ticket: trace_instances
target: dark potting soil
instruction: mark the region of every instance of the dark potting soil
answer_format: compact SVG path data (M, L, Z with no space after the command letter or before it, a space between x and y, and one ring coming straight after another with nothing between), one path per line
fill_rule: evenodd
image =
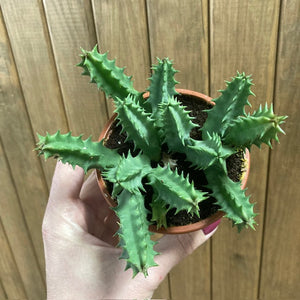
M213 197L208 198L199 204L200 219L198 216L189 214L185 211L181 211L175 214L175 209L169 210L166 216L168 226L179 226L194 223L206 218L212 215L218 211L219 207ZM202 139L202 134L198 127L202 127L207 117L207 113L204 110L212 108L212 106L203 101L199 101L199 99L192 96L181 95L177 95L177 99L186 107L186 110L190 112L190 116L194 117L193 122L199 126L193 129L190 134L193 139L200 140ZM200 170L196 170L190 166L189 162L185 160L185 154L176 153L171 154L171 158L177 161L177 173L189 174L190 181L193 181L195 188L209 193L212 192L206 188L207 182L204 172ZM132 141L126 141L126 132L121 133L121 126L117 125L118 121L116 120L113 124L109 133L108 134L108 138L105 142L105 146L111 149L118 149L119 154L126 154L131 150L132 156L137 155L138 151L134 151L134 145ZM241 151L227 158L226 162L229 178L236 182L240 181L243 169L243 152ZM150 204L152 199L153 192L151 186L145 184L144 186L146 191L145 196L145 207L151 212ZM113 186L110 182L106 182L109 192L112 192ZM167 152L168 152L167 146L163 144L162 148ZM147 217L151 220L151 214Z

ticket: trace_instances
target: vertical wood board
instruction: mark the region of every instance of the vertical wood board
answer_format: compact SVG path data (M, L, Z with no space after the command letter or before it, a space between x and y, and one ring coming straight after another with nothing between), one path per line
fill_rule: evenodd
M1 299L7 299L7 295L4 289L1 278L0 280L0 295Z
M0 260L0 275L3 288L8 299L27 299L26 295L22 281L15 262L13 257L12 250L8 242L4 229L2 225L1 218L0 221L0 247L1 251Z
M274 85L276 45L279 13L279 1L270 0L266 1L235 1L210 1L210 65L211 83L210 90L213 97L218 96L217 90L226 88L224 81L235 75L237 70L249 74L253 74L253 81L255 85L252 89L257 97L249 97L254 109L258 109L258 103L272 102ZM213 299L256 299L258 291L261 244L263 229L263 218L268 166L268 148L264 145L260 151L254 146L251 150L251 163L247 195L251 194L251 202L257 203L253 211L261 213L256 218L258 225L255 233L249 229L238 234L236 229L232 229L229 220L223 221L213 241L213 272L212 276L213 292Z
M13 54L17 69L20 82L31 124L34 134L37 133L43 134L54 129L60 129L64 131L67 129L67 125L63 106L54 62L51 47L49 41L45 19L43 14L41 1L37 0L30 1L30 6L27 1L9 0L0 0L5 22L8 32ZM55 164L54 162L44 163L44 159L42 159L43 166L46 176L48 186L50 186L52 176Z
M144 0L129 0L125 1L111 0L104 0L102 1L92 0L98 44L101 52L109 51L109 59L116 59L116 66L121 67L126 66L125 73L128 76L133 76L133 85L135 89L141 92L145 90L149 83L147 79L150 73L148 43L148 38L146 16L146 12ZM111 99L108 99L109 114L112 115L114 108Z
M169 292L169 278L167 275L166 277L163 281L155 291L153 295L152 299L170 299Z
M43 245L41 233L41 225L48 195L48 191L41 166L40 161L33 150L35 145L30 123L24 101L23 95L19 84L18 77L5 29L1 18L0 23L0 84L1 88L0 93L0 132L5 154L6 153L10 170L16 190L17 196L20 200L20 202L30 236L33 243L36 255L38 259L40 268L43 269L44 265Z
M0 214L3 227L13 254L14 258L20 277L20 279L23 283L27 295L31 295L32 299L41 299L45 297L45 284L34 251L32 243L28 234L28 230L14 186L4 152L0 143L0 180L2 186L0 190ZM3 254L1 249L1 251L1 257Z
M277 64L275 98L275 113L289 116L282 128L286 131L286 136L279 134L280 144L274 144L274 149L271 153L267 200L266 219L263 250L263 257L261 271L261 283L260 298L268 300L275 299L283 299L296 300L299 296L299 289L298 284L300 276L300 234L299 229L300 225L299 214L300 207L299 202L300 189L298 182L300 175L300 146L298 138L300 131L299 121L300 77L299 69L300 63L299 49L300 43L300 2L296 0L289 1L285 0L282 4L280 34Z
M207 1L169 1L171 0L156 1L148 0L147 4L149 35L151 56L153 65L157 63L155 57L168 57L173 60L175 69L180 71L175 77L180 83L177 87L185 88L208 93L209 74L208 69L208 16ZM210 299L211 290L210 279L210 243L205 244L177 266L170 272L170 290L172 299L197 299L201 295L202 299Z
M93 136L93 140L97 140L101 130L107 118L107 109L103 96L99 93L95 84L89 84L89 80L87 76L81 76L83 69L76 66L81 60L80 56L82 48L86 50L91 50L96 44L96 36L94 27L93 18L90 2L82 0L78 1L73 1L69 0L63 1L53 1L43 0L53 50L60 84L69 125L69 128L74 135L84 134L84 137Z
M149 28L149 34L152 63L157 63L156 57L162 58L167 57L173 60L175 69L180 71L176 75L176 79L180 82L177 87L189 89L208 94L209 77L208 66L209 61L208 52L208 5L206 0L199 1L193 0L183 1L165 0L159 1L147 0Z

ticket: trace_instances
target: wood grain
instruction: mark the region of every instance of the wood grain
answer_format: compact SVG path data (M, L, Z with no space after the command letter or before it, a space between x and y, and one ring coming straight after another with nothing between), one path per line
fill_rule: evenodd
M60 129L64 131L67 129L67 125L58 81L54 62L42 8L41 1L37 0L30 1L30 6L26 1L10 0L0 0L1 4L6 26L8 33L20 81L21 86L30 120L34 133L44 134L48 131ZM53 160L45 164L42 158L42 164L49 187L50 185L55 164Z
M259 107L256 103L272 102L275 70L277 37L280 2L271 0L265 1L256 0L252 1L239 1L235 0L230 2L225 1L210 1L210 52L211 94L214 98L218 95L217 90L225 88L224 81L235 75L237 70L249 74L253 74L254 85L253 90L257 97L249 99L253 105L254 110ZM249 180L247 185L249 189L247 194L251 194L251 202L256 202L255 211L261 213L256 219L258 224L256 232L245 230L239 235L236 230L231 228L229 220L224 220L213 240L213 272L212 276L213 294L213 299L247 299L251 300L256 299L258 293L261 243L263 231L265 194L268 168L268 148L263 146L261 151L254 148L251 152L251 163Z
M181 83L177 87L190 89L208 94L209 77L208 68L209 59L208 52L208 5L206 0L200 1L193 0L183 1L164 0L159 1L147 0L148 11L149 33L151 56L151 61L156 64L156 57L162 58L167 56L174 61L174 68L180 71L175 78Z
M167 276L160 285L155 291L152 298L155 299L172 299L170 298L169 287L169 277Z
M1 298L0 299L7 299L7 296L3 286L2 280L0 278L0 296Z
M18 271L16 264L14 260L13 254L7 239L2 223L0 218L0 246L1 250L0 261L0 275L4 291L7 299L27 299L23 284Z
M16 191L15 190L14 185L4 151L0 140L0 179L1 183L0 196L0 209L1 223L5 231L6 239L10 246L10 251L12 251L18 274L16 276L20 277L19 279L24 287L26 294L31 296L31 299L41 299L45 298L45 285L34 251L32 243L28 234L28 230ZM3 254L1 246L1 257ZM16 284L20 284L17 281Z
M52 1L43 0L44 6L57 69L61 89L69 126L74 135L84 134L84 138L92 135L94 140L98 139L99 133L107 119L107 110L105 101L102 94L98 92L96 85L88 84L89 80L88 76L81 76L83 69L75 66L80 60L81 47L87 50L91 50L96 44L96 37L91 6L89 1L82 0L78 1L66 0L68 1Z
M186 88L205 93L208 93L209 74L208 69L208 18L207 1L165 1L153 1L149 0L147 5L149 28L149 35L152 63L156 63L155 57L168 57L174 60L174 67L181 72L176 75L176 79L181 82L177 87ZM208 243L197 250L194 254L187 258L170 273L170 290L172 299L198 299L200 294L202 299L210 299L211 290L210 279L210 244Z
M141 92L145 90L149 83L147 79L150 73L149 58L149 51L146 15L146 12L144 0L129 0L125 1L111 0L104 0L102 1L92 0L95 25L99 47L102 52L109 51L109 58L112 59L116 58L116 65L120 67L126 66L125 73L129 76L133 76L134 88ZM111 116L114 109L111 100L109 100L109 113Z
M40 161L34 152L32 151L35 147L35 142L33 136L30 120L28 116L15 65L2 19L0 19L0 98L0 130L4 151L6 155L16 191L10 191L16 194L20 202L26 224L26 229L22 228L17 228L14 230L27 230L34 247L35 254L38 260L40 269L44 269L44 264L43 245L41 233L41 225L48 195L48 191ZM12 218L16 217L13 212Z
M276 144L271 153L267 199L267 203L261 274L261 282L260 299L284 299L295 300L299 298L300 258L300 234L299 230L300 224L299 213L300 207L299 202L300 188L298 182L300 171L300 145L298 139L300 130L299 119L300 105L299 107L300 91L299 85L300 79L299 69L300 63L299 51L300 31L300 2L296 0L282 1L282 6L276 78L275 101L274 110L281 115L289 115L286 124L282 126L287 136L280 135L280 145Z

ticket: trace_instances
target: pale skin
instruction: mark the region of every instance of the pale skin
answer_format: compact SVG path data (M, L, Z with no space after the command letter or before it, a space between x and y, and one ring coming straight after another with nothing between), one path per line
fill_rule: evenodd
M84 171L77 166L74 171L71 166L58 162L53 178L49 199L43 222L43 237L45 250L47 289L47 299L95 300L100 299L150 299L156 289L172 268L206 241L213 235L216 229L206 235L202 230L192 233L176 235L164 235L154 249L160 253L154 260L160 266L149 268L149 275L146 279L143 274L139 274L132 280L132 270L124 271L126 262L118 259L122 250L116 247L118 240L114 235L118 228L117 220L113 212L100 194L94 171L84 183Z

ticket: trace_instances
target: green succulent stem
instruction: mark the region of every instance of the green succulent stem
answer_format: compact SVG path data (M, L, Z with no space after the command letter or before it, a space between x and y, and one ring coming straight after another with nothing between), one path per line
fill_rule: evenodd
M150 104L152 114L158 121L159 117L159 108L160 104L169 102L169 98L178 94L175 89L175 86L178 82L174 78L174 74L178 72L173 68L173 63L167 58L160 60L158 57L158 64L153 66L152 68L154 72L150 79L150 85L148 89L150 93L147 103Z
M120 157L116 151L113 151L107 148L103 145L103 141L97 142L92 142L91 137L83 141L82 136L73 137L70 132L66 134L61 134L59 130L55 134L51 135L47 133L45 137L38 134L39 142L38 140L36 151L37 149L39 155L44 155L45 160L51 157L61 160L64 163L70 163L75 169L75 166L80 166L86 172L91 169L98 169L103 170L110 167L118 165Z
M262 143L266 144L270 147L272 147L271 142L272 138L279 143L278 135L276 134L281 133L285 134L280 125L284 123L286 116L276 116L273 112L272 105L269 109L266 103L264 108L261 107L255 112L251 115L249 114L245 117L239 117L232 121L226 130L224 136L224 143L231 145L235 145L242 148L247 148L250 150L252 144L260 147Z
M151 234L148 229L150 224L147 220L147 211L144 205L144 198L142 194L138 192L136 193L131 193L124 189L118 197L118 206L114 209L120 220L120 226L118 233L120 240L119 246L124 250L120 258L127 260L126 270L130 268L133 270L133 278L140 272L147 276L149 267L157 266L154 260L154 258L158 253L152 249L155 244L151 239Z
M139 92L134 89L132 84L131 77L124 75L124 68L120 68L115 65L115 60L110 60L106 57L108 53L100 54L97 50L97 46L95 46L92 51L87 51L82 49L83 54L81 55L82 61L77 65L84 69L82 75L87 75L91 77L91 82L96 83L98 88L105 92L106 96L114 99L118 98L122 99L126 98L128 94L132 94L138 96Z
M186 178L182 175L179 175L176 171L172 171L169 166L164 168L158 166L158 167L152 170L148 177L150 181L149 183L153 188L155 192L154 195L157 197L152 200L156 201L159 199L163 200L163 202L169 205L169 208L175 208L177 213L182 210L188 211L189 213L199 215L199 209L198 204L207 198L206 194L200 191L195 189L193 184Z
M109 168L105 171L102 172L103 177L110 182L114 184L114 188L116 191L120 191L123 189L125 189L132 193L136 193L140 190L144 190L142 182L143 178L153 170L150 163L150 159L146 156L140 153L137 156L133 157L129 151L127 157L123 156L121 160L120 158L119 164Z
M169 98L167 103L162 103L159 108L161 112L161 124L160 133L163 140L167 144L170 151L184 153L186 150L186 146L191 143L190 138L190 133L192 129L196 127L196 126L192 121L193 118L189 116L189 112L184 109L186 108L179 103L174 97Z
M127 133L127 139L134 141L135 147L140 149L149 156L149 158L155 161L159 161L161 155L160 142L157 128L155 126L154 121L149 114L144 111L133 96L129 95L123 100L116 98L115 102L116 108L115 112L118 114L119 124L123 125L121 130Z
M202 126L203 139L208 139L208 134L212 135L213 132L218 134L222 137L227 128L231 122L231 121L240 116L245 115L245 106L250 104L247 98L251 95L254 95L251 90L252 82L251 77L244 74L237 73L231 82L226 82L227 86L225 90L221 90L221 96L212 100L217 104L207 111L208 116L203 127Z
M233 182L227 175L224 171L224 167L217 163L212 166L208 168L204 171L207 179L208 183L207 187L212 190L212 196L217 200L216 203L221 207L220 210L224 212L226 217L232 220L233 225L237 226L239 232L245 227L251 227L253 230L256 223L254 219L257 214L253 211L254 204L249 203L249 197L246 196L244 190L241 190L241 186L240 182Z
M222 145L221 138L217 133L213 133L213 135L208 134L207 139L203 141L199 141L193 140L192 141L191 145L188 145L185 152L188 162L189 160L194 168L204 170L216 163L218 160L223 162L223 169L226 170L225 164L225 160L230 156L235 153L236 153L236 149L225 146L227 145Z

